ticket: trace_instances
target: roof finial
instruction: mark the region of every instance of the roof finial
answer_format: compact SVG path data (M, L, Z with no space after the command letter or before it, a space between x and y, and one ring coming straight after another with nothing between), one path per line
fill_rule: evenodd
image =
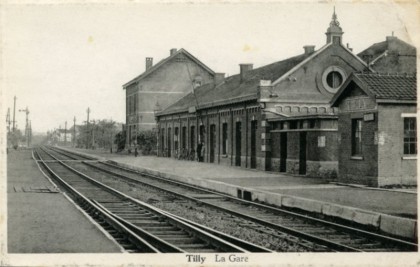
M335 5L333 9L332 22L331 20L330 26L338 26L340 25L338 21L337 20L337 16L335 10Z

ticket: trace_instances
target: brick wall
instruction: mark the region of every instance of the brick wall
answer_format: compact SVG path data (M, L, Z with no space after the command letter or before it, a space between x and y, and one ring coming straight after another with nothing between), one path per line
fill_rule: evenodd
M156 127L155 122L155 117L153 112L155 108L156 102L158 102L162 110L172 104L184 96L192 90L191 80L197 76L202 77L202 84L213 82L213 76L205 69L185 56L182 62L176 60L175 58L167 62L158 69L139 81L139 83L131 85L126 88L126 97L135 93L137 93L137 109L139 120L140 130L149 130ZM129 122L128 115L126 111L126 120L127 126L136 124L133 122ZM128 104L126 100L126 105L128 108Z
M320 130L308 129L306 139L307 146L306 150L307 176L316 177L321 177L331 179L337 177L338 167L338 135L336 130L328 130L330 131ZM306 130L284 130L281 132L287 132L287 156L286 171L290 173L297 174L299 173L300 134L299 133ZM271 134L271 156L272 171L280 171L280 132L272 131ZM318 143L320 136L325 141L324 146ZM333 128L333 123L329 123L329 128Z
M366 112L350 112L339 114L339 126L338 124L340 142L339 147L339 162L338 179L340 182L366 184L366 185L377 186L378 182L377 180L378 172L378 149L375 143L375 133L378 129L377 112L368 112L369 113L374 113L375 119L372 121L362 121L362 132L361 136L362 144L362 154L360 158L352 156L352 142L351 137L352 123L352 119L361 118L363 120L363 116Z
M404 155L403 145L404 131L404 119L401 115L402 113L409 114L416 114L416 105L378 105L378 118L379 126L378 132L380 139L378 146L379 159L378 182L379 185L399 184L417 184L417 160L412 157L414 155Z
M265 170L266 165L265 160L266 152L261 151L261 147L262 143L261 134L267 130L261 124L262 116L259 106L254 102L248 102L239 104L209 109L201 111L201 118L196 119L196 114L189 114L185 113L161 116L159 120L159 128L165 131L164 141L165 145L163 147L169 149L167 146L168 139L167 132L167 128L172 127L172 136L177 126L179 129L179 142L178 151L175 150L174 136L172 137L171 148L171 156L175 157L180 154L182 136L181 135L182 127L186 126L188 130L187 141L187 147L191 152L191 145L190 147L191 138L189 134L192 125L195 125L195 141L194 150L196 150L200 125L205 125L204 143L205 147L204 162L210 162L210 133L211 125L215 125L214 164L231 165L236 166L236 141L240 142L241 146L240 156L240 166L244 168L251 168L251 122L256 121L255 143L256 169ZM223 144L222 127L223 123L227 123L227 147L225 156L223 153ZM238 139L236 135L237 122L241 122L241 135ZM160 157L164 155L162 149L159 153ZM161 135L159 139L161 143Z

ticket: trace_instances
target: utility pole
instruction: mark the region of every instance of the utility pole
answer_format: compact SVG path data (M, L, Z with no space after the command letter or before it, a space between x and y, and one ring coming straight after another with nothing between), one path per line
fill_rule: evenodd
M92 149L96 148L95 147L95 129L96 127L95 120L93 120L92 135Z
M14 101L13 116L13 129L12 127L13 131L14 133L16 129L15 126L15 121L16 123L15 118L16 103L16 96L14 96Z
M28 121L29 110L27 106L26 109L19 109L19 112L25 112L26 116L26 117L25 134L27 143L27 147L29 147L29 119Z
M29 133L28 131L29 140L28 144L30 144L31 146L32 141L31 143L32 139L32 132L31 121L29 121Z
M67 121L65 121L65 133L64 137L65 147L67 144Z
M74 115L73 123L74 121L73 129L74 127L73 132L73 147L75 147L76 135L76 130L75 125L76 121L76 117Z
M10 108L8 108L6 119L7 126L8 132L9 134L10 132L10 122L11 124L10 115Z
M89 139L89 119L90 109L88 106L87 113L87 119L86 124L87 122L86 126L87 124L86 131L87 131L86 136L86 149L88 149Z

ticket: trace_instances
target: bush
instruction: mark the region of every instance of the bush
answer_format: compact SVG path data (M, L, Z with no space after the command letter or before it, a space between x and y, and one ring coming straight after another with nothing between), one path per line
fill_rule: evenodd
M142 152L143 155L153 155L156 153L157 145L157 136L154 130L146 130L146 131L142 131L138 133L137 137L137 141L138 147Z

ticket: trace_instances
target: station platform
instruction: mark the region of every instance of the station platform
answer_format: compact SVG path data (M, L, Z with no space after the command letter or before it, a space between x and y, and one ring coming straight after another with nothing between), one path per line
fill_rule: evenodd
M61 192L43 175L32 158L32 150L9 150L7 157L7 241L8 253L117 253L122 252L121 247L94 224Z
M93 156L100 160L110 160L122 166L199 186L234 196L246 195L254 200L278 206L288 207L339 218L359 224L375 228L395 236L411 238L417 238L417 188L401 189L385 189L368 187L357 185L348 185L333 183L320 179L247 169L202 162L188 161L152 156L120 154L102 150L92 150L69 148L64 148L78 153Z
M327 182L327 180L240 168L215 164L180 160L151 156L142 156L134 157L134 155L112 153L108 151L65 148L70 150L95 157L101 160L110 160L120 165L163 177L177 180L235 196L247 194L251 199L273 205L299 209L355 222L363 225L376 227L381 230L396 236L401 236L411 238L417 236L417 189L383 189L352 185L345 185Z

